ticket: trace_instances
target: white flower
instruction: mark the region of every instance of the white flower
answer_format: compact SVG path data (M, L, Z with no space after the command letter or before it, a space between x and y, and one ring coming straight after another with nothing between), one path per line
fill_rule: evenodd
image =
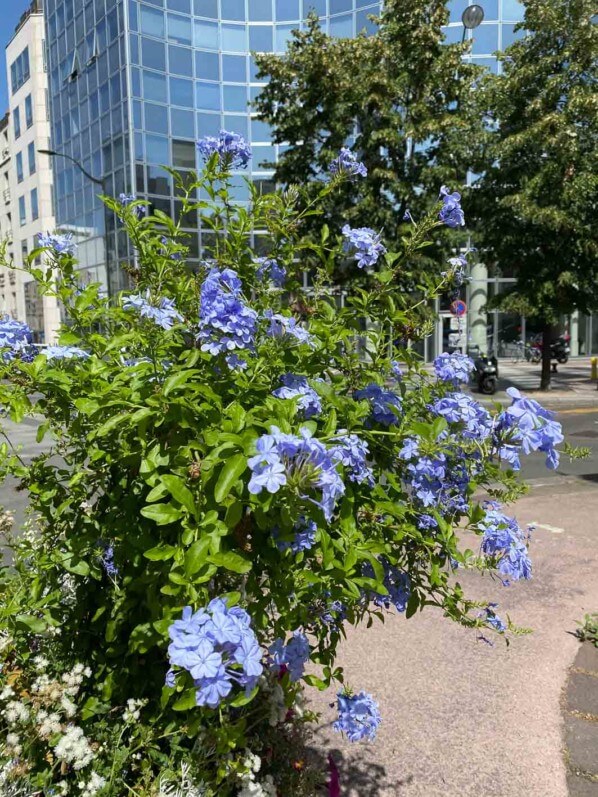
M268 775L262 784L254 781L247 782L239 793L237 797L276 797L277 791L273 781L272 776Z
M8 733L6 736L6 746L9 751L12 755L19 755L22 751L22 747L20 744L20 737L15 733Z
M35 667L37 671L43 672L47 669L48 663L49 665L48 659L43 656L39 655L34 658L33 661Z
M85 782L79 783L79 788L82 793L82 797L94 797L94 795L106 785L106 779L96 773L92 773L90 779L86 784Z
M6 685L0 694L0 700L6 700L8 699L15 694L15 693L14 689L10 686Z
M60 704L67 718L72 718L76 714L77 708L75 704L65 695L63 695L60 700Z
M126 708L123 714L123 719L125 723L130 723L138 721L140 717L140 709L146 704L147 700L142 700L128 699Z
M60 715L56 713L49 714L44 711L39 711L37 717L37 721L40 722L38 729L39 736L45 739L56 733L60 733L61 729Z
M25 704L19 701L14 700L7 703L4 713L5 718L9 724L14 724L18 722L26 722L29 717L29 711Z
M58 758L71 764L75 770L82 769L92 761L94 757L83 731L80 727L74 725L70 725L54 749L55 754Z

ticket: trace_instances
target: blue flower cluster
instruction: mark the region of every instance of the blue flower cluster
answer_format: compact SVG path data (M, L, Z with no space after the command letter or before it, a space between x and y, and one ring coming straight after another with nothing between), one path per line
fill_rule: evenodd
M471 358L459 352L455 352L450 354L445 352L435 358L433 363L436 375L441 380L452 384L456 386L460 384L465 384L469 381L471 374L475 368L475 364Z
M476 440L484 440L491 434L493 425L492 417L486 409L469 395L459 392L453 392L435 401L430 407L433 414L444 418L450 424L460 424L462 428L461 433L464 438Z
M485 517L477 525L477 529L482 532L481 550L487 556L495 560L497 569L507 580L531 579L532 567L524 533L514 518L510 518L502 513L497 503L492 502L487 504Z
M371 416L373 420L386 426L397 424L399 420L397 414L393 411L393 407L400 410L402 405L401 398L396 394L390 391L384 389L375 383L371 383L363 389L356 391L355 396L357 400L367 399L371 405Z
M498 453L500 457L510 463L516 470L520 468L519 457L519 449L526 455L534 451L540 451L546 454L546 466L551 469L556 469L559 464L559 452L554 447L564 441L561 424L554 420L554 414L544 408L536 401L524 396L513 386L506 391L512 399L512 405L499 416L497 426Z
M273 391L273 395L278 398L287 399L298 398L297 405L302 412L305 418L308 419L321 413L322 407L320 398L314 389L310 386L305 377L287 373L280 378L283 386Z
M282 288L285 284L287 273L285 267L279 264L277 260L265 257L259 257L254 261L259 265L256 273L259 279L267 278L272 282L275 287Z
M398 360L394 360L390 362L392 376L398 381L402 380L403 375L403 371L400 364Z
M119 570L114 561L114 548L112 544L101 541L99 545L102 550L102 553L100 559L101 564L107 576L113 579L118 576Z
M32 333L27 324L16 320L5 314L0 320L0 349L3 349L2 357L4 361L10 361L18 356L22 359L30 361L33 359L31 349L29 348L32 341Z
M384 578L383 583L389 594L384 595L376 593L368 593L367 599L373 601L377 606L389 609L392 604L400 614L405 611L411 594L411 584L409 574L392 565L382 556L380 562L384 570ZM375 578L373 566L369 563L365 563L363 567L363 575L370 578Z
M499 605L495 603L490 603L485 607L483 612L478 616L484 618L486 625L491 628L500 633L506 632L507 627L503 620L495 613L495 609Z
M267 332L269 336L277 339L292 338L300 343L312 346L314 345L313 339L309 332L300 325L294 317L275 313L271 310L266 310L264 314L265 319L270 322Z
M280 539L277 532L274 533L277 548L283 552L290 549L293 553L297 553L311 549L315 543L316 538L317 526L315 522L302 516L297 522L294 527L294 539L290 542Z
M289 642L285 645L283 639L279 638L269 647L270 661L270 668L275 672L281 674L288 670L291 681L296 682L303 676L306 662L310 659L310 647L306 635L301 631L295 630Z
M329 169L332 174L347 174L351 176L357 176L366 177L368 172L364 164L358 161L356 157L349 148L343 147L340 151L339 155L330 165Z
M321 508L327 521L331 520L338 500L345 490L344 484L336 468L336 461L323 443L313 438L312 433L305 427L301 428L299 435L282 433L278 428L273 426L269 434L263 435L256 441L257 454L247 461L252 473L248 486L250 494L258 494L264 489L273 494L290 482L300 490L301 497L306 498ZM304 494L306 490L318 490L321 495L320 501Z
M380 240L380 235L376 233L373 229L365 227L361 228L352 228L346 223L342 229L342 233L345 239L343 247L345 252L353 254L359 268L371 266L376 264L380 256L386 253L386 249Z
M140 316L150 319L157 325L166 331L173 327L174 322L183 320L182 316L178 312L174 304L174 300L165 297L161 299L158 306L153 305L150 301L149 289L144 296L140 294L126 296L123 300L123 308L126 310L136 310Z
M248 614L238 606L228 607L226 600L217 597L206 607L194 613L189 605L183 611L182 619L175 621L169 628L171 643L168 649L171 666L182 668L190 673L197 688L196 705L214 708L229 695L235 683L245 688L247 693L253 689L263 671L261 650L251 626L251 620ZM166 682L172 685L175 673L171 669Z
M242 295L242 284L236 272L231 269L220 270L213 268L209 272L202 286L199 317L199 331L197 338L201 343L201 349L215 355L236 350L253 350L258 317L256 312L245 304Z
M38 236L39 247L52 248L57 255L74 255L76 251L76 245L73 241L73 233L68 233L64 235L48 234L39 233Z
M443 223L449 227L454 228L465 225L465 220L463 211L460 204L461 196L458 192L452 192L445 186L441 186L439 198L444 202L439 214L439 218Z
M120 193L119 197L119 201L123 208L127 207L137 200L137 197L133 194ZM147 210L145 206L141 205L136 205L134 209L134 213L140 218L144 216Z
M435 507L444 513L465 513L468 509L468 503L465 496L469 485L469 477L463 456L456 452L457 456L450 461L444 453L440 452L432 456L422 456L419 452L419 442L411 438L407 438L399 455L401 459L409 462L402 475L403 479L413 495L424 508Z
M49 346L43 350L43 353L49 361L57 359L58 360L78 358L89 358L89 353L78 347L72 346L60 346Z
M370 694L363 691L353 695L345 691L337 693L337 701L338 717L333 726L335 730L342 733L353 743L365 738L373 741L376 737L376 733L381 721L378 705Z
M331 451L333 459L343 465L350 481L360 484L366 483L371 486L375 485L373 471L367 463L367 457L369 453L369 448L367 443L359 438L356 434L339 434L333 441L334 445Z
M218 153L221 164L224 168L245 168L252 156L251 148L242 136L234 132L222 130L218 137L207 136L201 139L197 143L197 147L202 157L207 161L214 153Z

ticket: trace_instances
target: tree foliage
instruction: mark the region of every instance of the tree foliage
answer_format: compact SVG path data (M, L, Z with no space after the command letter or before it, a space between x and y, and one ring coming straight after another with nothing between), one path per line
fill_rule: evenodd
M502 70L479 95L481 110L487 120L489 130L483 141L484 176L471 192L469 201L471 212L478 218L476 241L486 249L485 258L513 269L517 277L516 289L501 298L501 307L539 319L545 327L545 344L549 341L550 327L575 309L588 313L598 308L598 239L596 222L598 207L598 28L592 19L596 9L591 0L526 0L524 21L518 26L527 34L508 48L502 58ZM543 386L550 381L550 362L544 359Z

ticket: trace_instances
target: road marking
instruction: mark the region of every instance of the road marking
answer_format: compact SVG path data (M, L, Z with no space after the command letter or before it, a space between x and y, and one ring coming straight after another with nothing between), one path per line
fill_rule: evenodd
M576 408L572 409L561 410L555 409L554 411L558 414L598 414L598 408Z
M546 530L550 532L555 534L559 534L564 533L565 530L562 528L540 523L533 520L529 525Z

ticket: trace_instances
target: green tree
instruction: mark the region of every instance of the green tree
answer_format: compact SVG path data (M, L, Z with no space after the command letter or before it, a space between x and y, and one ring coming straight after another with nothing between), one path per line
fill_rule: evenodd
M255 103L260 118L272 125L274 141L286 145L276 168L276 179L284 184L309 182L314 196L320 177L343 145L349 143L369 170L367 180L347 185L326 203L325 216L332 229L340 229L343 223L376 228L392 246L398 243L405 231L404 214L408 209L417 220L430 210L443 183L454 189L463 183L470 162L471 142L481 128L473 98L475 83L480 80L480 69L461 60L467 44L446 45L442 28L449 20L444 1L416 0L410 3L388 0L374 35L339 40L328 36L320 28L316 16L310 16L304 32L295 32L284 56L265 54L256 56L261 76L270 79ZM411 286L407 273L399 275L404 284L415 289L421 273L422 254L417 277ZM437 247L427 253L428 264L441 262ZM435 236L439 242L455 239L446 230Z
M589 0L527 0L525 18L518 27L528 33L504 52L502 74L493 79L479 95L490 120L484 155L485 175L471 195L469 214L475 213L479 223L477 239L492 260L515 267L517 282L514 290L501 298L500 307L536 318L543 326L543 357L541 389L550 389L550 343L553 329L561 317L577 309L586 313L598 308L598 246L596 222L598 201L598 29L591 19L597 7Z

